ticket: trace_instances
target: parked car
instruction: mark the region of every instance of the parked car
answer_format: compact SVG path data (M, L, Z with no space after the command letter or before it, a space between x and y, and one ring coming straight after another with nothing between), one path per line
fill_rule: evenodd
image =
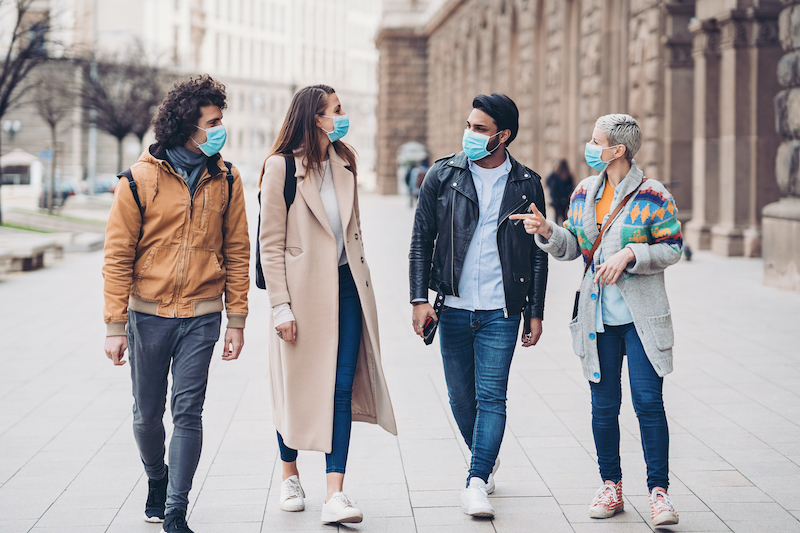
M97 175L94 182L94 194L112 193L113 194L120 178L113 174L103 174L101 175ZM89 181L85 179L82 183L84 193L89 194Z
M72 180L66 179L56 179L53 197L53 203L54 207L62 207L66 201L67 198L81 193L80 186ZM42 190L42 192L39 197L39 208L47 208L47 197L50 186L50 180L45 178Z

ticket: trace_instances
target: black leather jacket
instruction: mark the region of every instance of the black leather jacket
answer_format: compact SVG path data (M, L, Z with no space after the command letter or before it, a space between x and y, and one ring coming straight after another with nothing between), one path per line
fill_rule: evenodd
M421 188L415 218L410 251L410 291L411 301L428 298L428 288L446 295L458 295L459 279L465 257L479 220L479 200L468 165L469 161L463 151L436 161L427 174ZM516 224L507 218L512 214L526 212L530 203L535 203L541 213L545 215L545 202L540 176L509 156L512 166L501 203L497 235L498 249L501 263L507 314L524 312L525 317L543 318L545 294L548 271L548 255L536 246L533 236L526 233L522 223Z

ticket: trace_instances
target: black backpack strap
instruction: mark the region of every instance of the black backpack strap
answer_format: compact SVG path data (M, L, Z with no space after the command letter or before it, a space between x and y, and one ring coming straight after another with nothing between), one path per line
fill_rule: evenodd
M291 152L286 152L284 156L286 168L286 173L284 187L284 197L287 213L295 198L297 178L295 177L296 167L295 162ZM266 284L263 272L260 255L260 239L261 217L261 190L258 194L259 207L258 226L256 244L255 271L255 278L256 286L260 289L266 289Z
M124 177L128 179L130 189L136 203L141 214L143 214L143 208L138 194L137 185L132 175L131 169L130 168L117 175L120 180Z
M295 161L292 152L288 152L283 155L285 156L286 174L284 188L284 196L287 212L295 199L297 179L295 175L296 169Z
M234 177L232 173L232 163L224 160L224 163L227 168L227 177L226 175L228 186L228 199L225 205L224 209L227 209L227 207L230 203L232 196L232 192Z
M131 192L135 201L140 212L141 218L141 223L139 235L139 239L140 241L143 235L144 215L144 211L139 197L137 185L133 177L131 169L129 168L117 175L118 179L127 178Z

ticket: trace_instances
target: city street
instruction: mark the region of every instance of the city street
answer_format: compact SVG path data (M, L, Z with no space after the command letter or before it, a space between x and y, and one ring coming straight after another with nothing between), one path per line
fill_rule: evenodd
M469 456L450 413L437 342L427 348L411 331L406 261L413 214L404 197L365 195L361 199L363 234L378 303L383 361L398 424L398 438L367 424L354 424L345 491L364 512L365 522L338 530L395 533L420 532L632 533L652 531L641 444L626 379L621 420L625 511L608 520L590 520L587 507L600 483L591 431L589 388L572 348L567 325L582 267L578 262L563 264L551 259L544 332L538 347L517 349L508 391L508 421L492 503L497 511L495 520L473 519L461 513L459 495L465 481ZM697 251L691 262L682 261L666 273L675 327L675 371L665 379L665 401L671 436L671 493L681 524L659 531L768 533L800 532L800 355L797 338L800 295L762 285L762 260L721 257ZM129 367L113 367L103 352L101 252L68 256L39 271L0 277L0 533L44 532L73 533L158 533L160 527L141 520L148 486L132 435ZM242 533L337 530L319 522L325 492L323 454L302 451L298 462L307 497L305 513L279 511L280 468L267 379L268 298L253 285L244 352L238 361L222 362L220 346L212 364L204 418L204 449L190 499L188 523L196 533ZM252 215L256 195L249 191Z

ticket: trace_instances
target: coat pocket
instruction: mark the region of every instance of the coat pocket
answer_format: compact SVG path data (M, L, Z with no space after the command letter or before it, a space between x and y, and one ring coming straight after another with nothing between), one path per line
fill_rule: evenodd
M289 255L293 257L297 257L301 255L303 252L302 248L297 246L286 246L285 248L285 252Z
M656 345L659 350L664 351L673 347L674 341L674 334L670 311L664 315L652 317L648 317L648 323Z
M175 278L174 273L177 268L178 261L179 247L161 246L154 246L150 251L146 259L138 272L134 272L135 276L133 294L151 302L156 301L166 304L171 303L175 286L174 282Z
M583 358L585 354L583 343L584 342L581 323L576 319L570 322L569 327L572 337L572 343L575 354Z

